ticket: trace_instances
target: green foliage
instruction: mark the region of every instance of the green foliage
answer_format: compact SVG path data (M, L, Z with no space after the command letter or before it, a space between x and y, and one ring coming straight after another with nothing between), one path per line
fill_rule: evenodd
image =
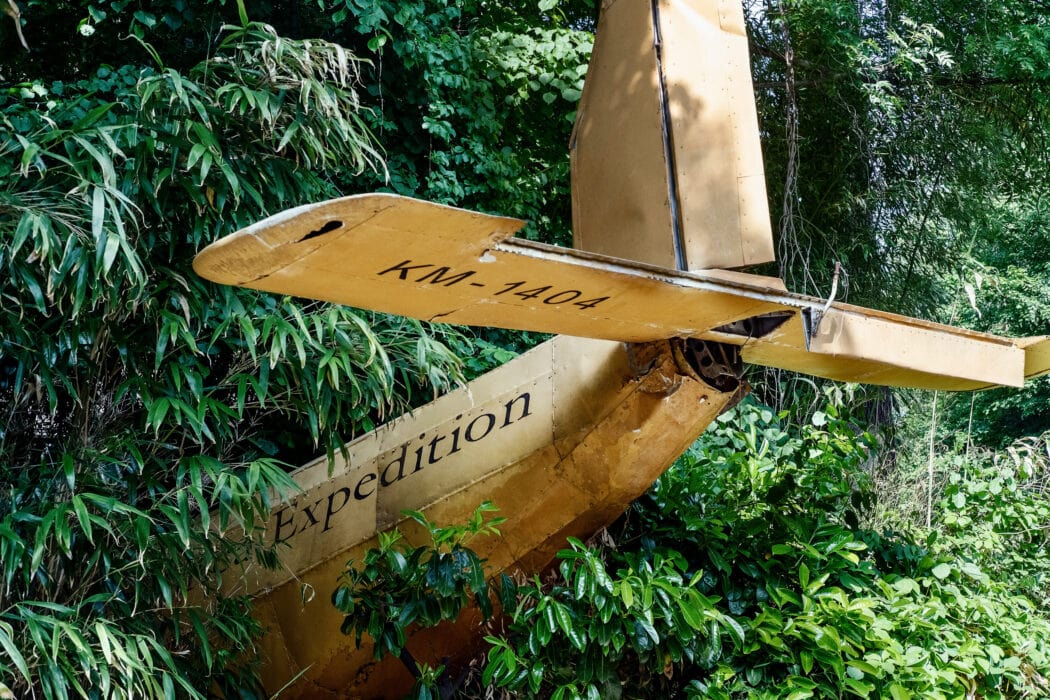
M937 470L947 475L934 512L941 537L937 541L938 549L962 554L966 559L1016 594L1026 596L1043 609L1050 603L1050 563L1046 556L1046 547L1050 537L1050 499L1047 488L1050 477L1050 436L1023 439L998 452L976 452L969 455L951 454L941 457Z
M245 598L224 596L223 571L239 562L274 563L273 552L260 546L257 529L276 498L293 489L285 469L322 447L332 453L356 430L371 428L386 412L407 403L423 386L439 390L459 378L459 362L440 340L457 334L408 321L214 286L193 275L189 262L203 244L278 209L335 194L329 174L379 166L377 146L364 126L353 84L358 62L342 48L325 42L284 40L266 26L251 24L225 32L213 55L184 71L157 65L102 67L80 81L29 82L0 92L0 409L0 574L0 681L19 696L67 697L201 696L213 686L250 694L254 686L251 648L259 630Z
M434 668L413 658L406 648L406 633L417 627L430 627L447 620L455 620L472 599L486 616L491 616L492 609L483 561L466 545L475 535L498 534L498 526L505 519L485 516L496 509L487 501L476 509L470 521L464 525L437 526L419 512L406 510L403 514L423 527L430 539L427 543L414 547L402 542L402 534L396 530L379 534L379 547L368 550L359 568L349 562L332 597L332 603L345 616L341 629L344 634L353 635L358 648L366 632L373 641L375 658L381 659L388 655L400 657L417 681L418 698L428 697L431 690L447 683L443 667Z
M781 270L790 288L826 296L835 260L843 262L847 274L840 294L857 303L949 321L960 277L969 277L975 251L978 263L1022 268L1045 286L1045 247L1033 258L999 232L1024 222L1023 202L1040 202L1047 187L1047 86L1047 14L1025 0L990 2L908 0L868 7L841 0L766 3L748 17L768 185ZM972 250L977 231L990 233L987 248ZM994 325L980 320L975 328L995 331Z
M245 600L221 597L219 571L237 560L274 561L253 537L272 495L290 489L283 466L311 457L319 446L333 453L353 431L370 429L387 415L468 374L479 374L524 345L522 337L495 333L479 348L455 330L209 285L193 275L188 262L205 243L277 210L354 190L383 187L503 213L524 215L563 237L569 222L566 141L590 37L572 28L592 7L492 8L446 2L296 5L290 13L270 3L165 1L151 4L24 0L20 4L32 55L9 51L0 61L0 75L22 81L0 93L0 253L0 395L2 401L0 537L7 587L0 602L4 650L12 660L0 677L15 693L104 688L103 694L150 693L171 683L190 696L212 685L250 689L253 624ZM369 129L377 130L390 151L387 173ZM354 83L361 76L374 111L362 109ZM337 38L340 44L283 38L283 33ZM248 536L232 541L219 535L241 526ZM471 358L464 368L448 347ZM530 64L544 71L531 82Z
M661 479L653 491L656 508L648 511L648 528L636 530L644 542L651 530L655 546L675 542L695 566L711 573L700 590L721 597L730 613L748 619L750 628L743 653L723 661L721 672L696 680L705 697L956 697L972 692L984 697L1010 697L1047 691L1049 620L1035 613L1036 607L994 574L1001 573L970 560L969 541L930 550L929 543L904 533L879 533L857 527L873 505L865 466L872 440L858 430L836 400L804 426L784 426L766 408L747 404L724 416L677 468Z
M972 273L961 283L968 302L956 303L963 311L958 315L967 326L1005 335L1019 337L1044 335L1050 327L1050 303L1045 292L1050 274L1050 209L1042 199L1024 202L1005 200L984 211L974 213L971 228L974 234ZM1050 424L1050 380L1043 377L1030 382L1022 389L995 389L976 394L947 397L943 435L965 432L970 442L1004 448L1015 439L1044 432Z
M342 35L349 44L368 36L367 50L374 52L375 82L371 87L381 110L372 127L384 142L401 144L397 153L390 153L390 183L377 183L399 192L445 203L526 219L525 237L569 244L571 227L567 146L592 42L591 34L562 23L552 28L527 19L528 10L431 0L411 3L393 2L369 3L368 9L336 9L335 19L351 11L356 18L355 36Z
M690 666L708 670L724 655L726 646L733 650L744 643L744 627L716 606L717 598L701 593L698 584L704 572L692 572L685 557L673 550L623 556L615 562L623 567L611 576L601 553L587 548L579 540L570 539L571 548L559 552L558 578L544 584L538 579L520 586L504 575L500 594L510 620L500 634L485 637L490 646L481 682L527 696L614 698L655 694L663 696L676 685L667 682L676 666Z
M503 574L499 587L503 616L492 623L482 672L467 693L480 698L500 689L528 697L886 698L1027 697L1050 693L1050 620L1041 612L1046 580L1041 565L1025 562L1045 546L1046 499L1034 486L1046 478L1045 443L970 465L944 494L944 537L862 529L874 506L867 469L873 443L843 409L843 396L832 394L824 409L802 424L791 424L767 407L748 401L726 413L614 528L612 546L589 546L572 539L551 574L516 582ZM363 604L384 648L387 622L373 620L380 610L395 610L407 600L441 600L445 594L431 583L407 595L378 577L354 584L368 592ZM427 568L390 553L386 542L368 558L389 560L395 578L419 581ZM1028 528L1015 557L1004 557L1011 531Z

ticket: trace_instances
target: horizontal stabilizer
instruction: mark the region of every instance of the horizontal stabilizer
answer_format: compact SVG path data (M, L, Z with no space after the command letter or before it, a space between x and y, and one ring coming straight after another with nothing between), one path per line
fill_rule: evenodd
M1018 340L1018 345L1025 350L1025 378L1033 378L1050 373L1050 336L1037 336Z
M741 274L681 272L510 238L523 222L391 195L371 193L301 207L270 218L209 245L194 261L196 272L213 281L332 302L431 321L535 331L638 343L682 336L740 344L746 361L834 379L892 386L971 391L993 385L1021 386L1026 375L1048 371L1050 348L1045 340L1029 340L1029 352L1014 340L843 304L832 304L825 313L823 300L790 293L766 278Z

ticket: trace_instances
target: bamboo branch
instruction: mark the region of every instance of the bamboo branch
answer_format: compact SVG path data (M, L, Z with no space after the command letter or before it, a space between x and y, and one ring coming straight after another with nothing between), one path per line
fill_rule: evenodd
M21 44L27 52L30 49L22 31L20 18L21 14L19 7L13 0L7 0L8 6L4 8L5 13L12 17Z

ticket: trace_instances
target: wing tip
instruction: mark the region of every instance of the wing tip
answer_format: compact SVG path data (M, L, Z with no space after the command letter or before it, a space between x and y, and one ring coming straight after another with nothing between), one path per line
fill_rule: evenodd
M266 265L267 261L262 254L269 248L245 229L213 242L200 251L192 260L192 268L198 276L215 283L234 286L243 286L248 280L257 279L268 274L273 265Z

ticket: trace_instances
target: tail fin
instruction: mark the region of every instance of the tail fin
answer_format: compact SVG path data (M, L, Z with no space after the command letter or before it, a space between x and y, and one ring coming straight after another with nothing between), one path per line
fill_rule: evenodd
M580 249L682 270L744 267L774 260L774 255L743 13L739 0L605 0L571 145L575 246Z

